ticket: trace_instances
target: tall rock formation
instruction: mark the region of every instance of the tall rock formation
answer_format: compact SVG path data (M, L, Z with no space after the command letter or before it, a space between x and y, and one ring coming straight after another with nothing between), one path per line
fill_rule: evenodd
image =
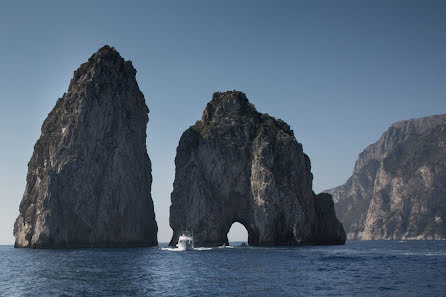
M242 92L233 91L222 93L215 93L203 112L202 119L185 131L180 140L175 161L176 171L173 191L171 195L170 224L174 232L170 245L176 245L180 231L187 229L194 232L194 238L196 246L214 246L228 243L227 234L232 224L238 222L244 225L248 232L248 241L250 245L344 244L345 240L345 233L335 214L332 198L329 194L315 195L312 189L312 177L309 157L303 153L302 145L297 142L290 127L283 121L277 120L266 114L258 113Z
M398 122L392 125L381 137L376 143L369 146L360 154L354 168L353 174L344 185L327 191L333 195L337 215L343 223L349 239L446 239L446 114Z
M146 126L148 122L148 109L135 78L136 72L130 61L125 61L114 48L104 46L76 71L67 91L58 101L44 122L41 131L41 136L35 145L33 154L28 166L27 183L24 195L20 205L20 213L14 225L15 247L46 248L73 247L108 247L151 246L157 244L157 228L151 196L151 165L146 149Z

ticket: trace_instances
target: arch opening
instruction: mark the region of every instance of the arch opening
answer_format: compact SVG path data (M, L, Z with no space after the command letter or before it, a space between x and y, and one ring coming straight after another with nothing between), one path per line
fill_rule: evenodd
M239 222L234 222L231 226L227 234L228 244L232 246L238 246L244 244L248 245L248 231L246 227L242 224Z

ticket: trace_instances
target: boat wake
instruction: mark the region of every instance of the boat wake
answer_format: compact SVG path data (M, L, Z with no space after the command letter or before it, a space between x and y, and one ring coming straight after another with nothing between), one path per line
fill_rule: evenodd
M182 252L187 250L177 248L169 247L162 247L161 250L167 251ZM188 251L205 251L212 250L212 248L200 247L196 248L193 248Z
M162 247L161 250L169 251L173 251L177 252L184 251L184 250L176 248L168 247Z
M194 248L194 250L201 251L213 250L211 249L213 248L207 247L197 247L199 248Z

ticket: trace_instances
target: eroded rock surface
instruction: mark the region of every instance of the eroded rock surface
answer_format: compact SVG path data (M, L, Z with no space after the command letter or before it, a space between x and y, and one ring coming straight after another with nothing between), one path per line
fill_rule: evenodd
M345 233L335 214L332 198L329 194L315 195L312 190L312 177L309 157L303 153L302 146L296 141L293 132L287 124L268 115L259 113L241 92L233 91L222 93L215 93L203 112L202 119L185 131L180 140L175 161L176 171L173 191L171 195L170 224L174 232L170 245L176 245L180 231L187 230L193 231L196 246L214 246L228 243L227 234L233 222L239 222L245 226L248 232L248 241L250 245L344 244L345 240Z
M27 184L20 208L20 213L14 225L15 247L45 248L62 247L94 247L151 246L157 244L157 228L151 196L151 165L146 148L146 127L148 120L148 109L135 78L136 72L130 61L125 61L112 47L104 46L76 71L67 92L59 99L43 124L40 137L35 145L32 157L28 165Z
M344 225L349 239L446 239L446 114L398 122L392 125L381 137L376 143L369 146L360 154L355 166L352 177L343 185L327 191L333 195L337 215Z

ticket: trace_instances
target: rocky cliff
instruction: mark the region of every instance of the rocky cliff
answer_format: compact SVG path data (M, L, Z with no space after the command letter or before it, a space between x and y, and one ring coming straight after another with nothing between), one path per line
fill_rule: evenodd
M27 183L24 195L20 205L20 213L14 225L15 246L36 248L150 246L157 244L157 228L151 196L151 165L146 149L146 126L148 122L148 107L135 79L136 72L130 61L125 61L114 48L104 46L76 71L70 83L68 91L58 101L44 122L41 131L41 136L35 145L33 154L28 166Z
M202 119L185 131L180 140L175 161L176 171L173 191L171 195L170 224L174 232L170 245L176 245L180 231L187 229L194 232L195 245L200 246L214 246L228 243L227 234L233 222L239 222L245 226L248 232L248 243L252 245L344 244L345 240L345 233L335 214L332 198L329 194L315 195L312 190L312 177L309 157L303 153L302 145L297 142L290 127L284 122L258 112L242 92L215 93L203 112Z
M355 165L352 177L344 185L327 191L333 195L337 215L344 225L349 239L446 239L446 115L437 115L428 117L399 122L392 125L381 137L376 143L369 146L361 153Z

